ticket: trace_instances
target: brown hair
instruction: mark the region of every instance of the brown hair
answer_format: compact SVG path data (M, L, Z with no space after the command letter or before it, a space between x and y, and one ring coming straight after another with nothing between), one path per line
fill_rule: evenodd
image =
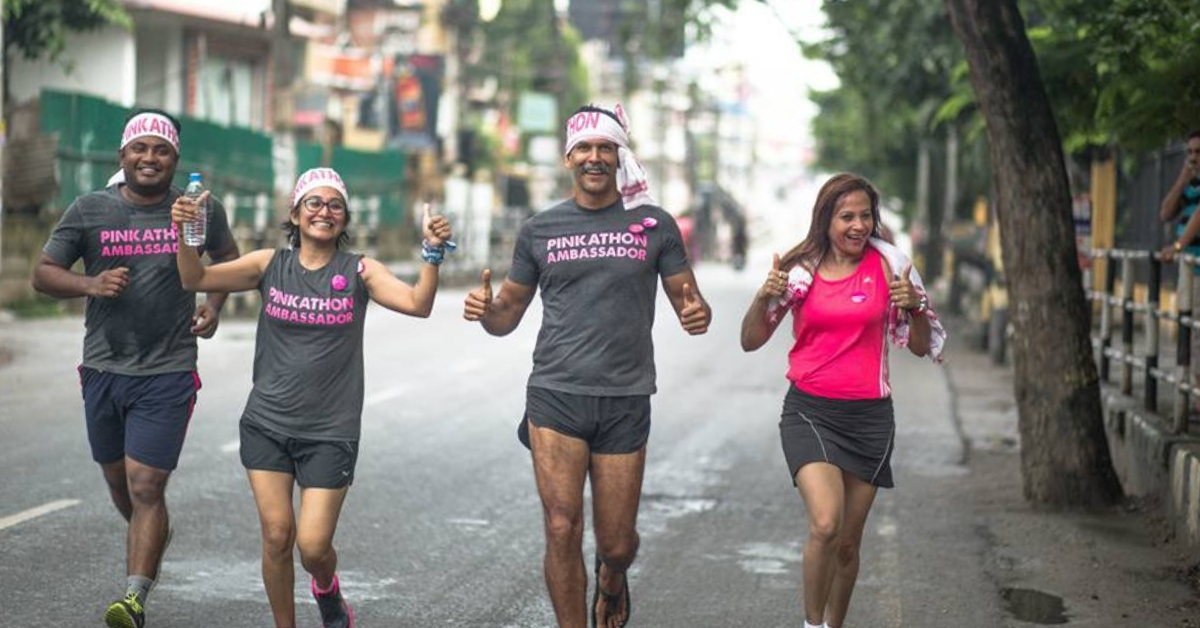
M805 239L788 251L781 259L781 269L786 271L799 264L811 272L815 271L830 247L829 232L833 216L841 200L850 193L861 191L865 193L869 200L873 223L872 237L881 237L882 225L879 210L879 194L866 178L850 173L840 173L830 178L819 191L813 210L809 232Z

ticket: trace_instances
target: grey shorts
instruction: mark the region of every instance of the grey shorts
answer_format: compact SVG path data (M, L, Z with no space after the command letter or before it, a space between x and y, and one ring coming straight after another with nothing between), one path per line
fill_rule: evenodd
M579 395L536 387L527 387L526 412L519 425L518 436L525 447L530 448L527 421L540 428L548 428L567 436L587 442L592 453L605 454L629 454L637 451L646 445L650 431L651 404L649 395L608 397Z
M249 470L273 471L291 474L302 488L339 489L350 485L353 481L359 446L358 441L325 441L300 439L282 435L242 419L240 423L240 453L243 466Z

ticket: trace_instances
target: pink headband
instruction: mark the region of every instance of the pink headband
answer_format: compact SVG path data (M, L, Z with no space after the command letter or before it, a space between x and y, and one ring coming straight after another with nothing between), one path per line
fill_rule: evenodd
M319 187L331 187L340 193L344 201L349 205L349 196L345 185L339 174L331 168L314 168L305 172L298 178L290 199L290 208L295 209L306 194Z
M131 142L138 138L148 136L158 137L169 142L178 154L180 149L179 135L171 121L165 116L151 112L144 112L130 119L126 125L122 137L120 147L122 149Z

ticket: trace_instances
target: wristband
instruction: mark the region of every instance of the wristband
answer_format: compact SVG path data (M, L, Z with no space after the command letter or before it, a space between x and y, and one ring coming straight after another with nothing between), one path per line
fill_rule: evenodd
M425 262L438 267L444 260L445 252L445 247L441 246L433 246L427 241L423 241L420 255Z

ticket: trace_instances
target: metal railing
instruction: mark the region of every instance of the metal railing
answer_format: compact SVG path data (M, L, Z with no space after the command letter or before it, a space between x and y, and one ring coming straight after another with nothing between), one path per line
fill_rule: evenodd
M1178 268L1175 312L1161 307L1164 262L1158 251L1117 249L1094 249L1089 254L1093 260L1103 260L1103 289L1088 289L1089 299L1100 305L1099 325L1094 327L1092 336L1101 382L1110 382L1115 369L1120 392L1135 399L1135 371L1141 374L1141 400L1146 410L1160 415L1160 383L1166 385L1161 392L1171 391L1171 412L1167 417L1170 430L1176 434L1187 434L1192 399L1200 399L1200 390L1191 374L1191 341L1193 334L1200 333L1200 322L1192 313L1192 292L1195 279L1194 268L1200 264L1200 258L1183 252L1175 256ZM1163 324L1173 325L1175 340L1173 365L1160 363ZM1148 270L1144 300L1139 301L1134 298L1137 270L1143 264ZM1140 328L1142 352L1135 351L1135 338ZM1084 285L1093 285L1089 276Z

